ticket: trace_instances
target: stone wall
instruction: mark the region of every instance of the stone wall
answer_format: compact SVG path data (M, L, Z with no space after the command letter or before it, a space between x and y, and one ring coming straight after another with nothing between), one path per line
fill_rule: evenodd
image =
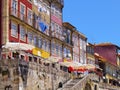
M19 90L56 90L58 88L59 82L65 83L66 81L70 79L70 75L69 73L59 69L60 65L56 63L54 67L53 67L52 63L43 63L39 64L34 62L28 62L30 63L23 61L25 60L0 60L0 90L4 90L6 86L8 86L12 87L12 90L16 90L16 88L19 88Z

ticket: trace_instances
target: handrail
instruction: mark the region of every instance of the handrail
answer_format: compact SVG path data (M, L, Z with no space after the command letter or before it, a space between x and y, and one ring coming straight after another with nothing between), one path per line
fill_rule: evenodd
M89 74L87 75L83 78L76 84L73 86L71 90L75 90L75 88L79 88L77 87L81 88L85 87L84 86L87 81L88 80L90 75ZM84 81L84 85L83 84Z

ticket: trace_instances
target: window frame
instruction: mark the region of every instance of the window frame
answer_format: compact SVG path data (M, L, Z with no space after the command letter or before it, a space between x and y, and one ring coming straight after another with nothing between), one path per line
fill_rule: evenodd
M22 3L20 1L20 18L21 20L25 20L26 14L26 6ZM21 12L21 8L23 5L24 9L24 13Z
M29 8L27 8L27 20L29 25L32 25L33 21L32 23L33 14L32 16L32 10ZM31 16L29 16L29 11L31 14ZM30 18L29 19L29 17L30 17Z
M11 35L12 37L18 38L18 24L14 22L11 22ZM16 30L12 29L12 25L15 25L16 26ZM15 32L12 31L14 30ZM14 35L13 33L15 33ZM15 33L16 32L16 33Z
M18 13L17 9L18 10L18 0L12 0L11 3L11 8L12 10L11 11L14 16L18 16L17 11ZM13 6L13 1L16 1L17 3L16 2L16 7Z
M25 41L26 39L26 30L24 26L20 25L20 40ZM24 31L24 36L23 34ZM22 37L23 37L23 38L22 39Z
M29 44L32 44L33 43L33 34L31 32L28 32L28 37L27 37L27 40ZM31 38L29 38L29 36L31 36ZM32 39L31 38L32 38ZM31 42L30 42L31 41Z

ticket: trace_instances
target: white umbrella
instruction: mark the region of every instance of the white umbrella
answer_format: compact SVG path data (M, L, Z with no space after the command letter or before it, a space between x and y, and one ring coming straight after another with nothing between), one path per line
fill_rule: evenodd
M81 64L73 61L71 62L60 62L61 65L69 67L70 66L74 67L75 68L79 67L80 65L81 67Z
M6 44L1 47L3 48L13 50L33 50L31 49L36 48L32 45L24 43L12 42L7 42Z
M51 56L47 59L50 61L54 63L54 62L58 62L62 59L59 57L55 56Z

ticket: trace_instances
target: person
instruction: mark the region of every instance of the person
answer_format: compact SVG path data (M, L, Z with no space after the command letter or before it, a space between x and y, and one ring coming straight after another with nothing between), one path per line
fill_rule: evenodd
M58 88L62 88L63 85L62 82L59 82L59 84Z

